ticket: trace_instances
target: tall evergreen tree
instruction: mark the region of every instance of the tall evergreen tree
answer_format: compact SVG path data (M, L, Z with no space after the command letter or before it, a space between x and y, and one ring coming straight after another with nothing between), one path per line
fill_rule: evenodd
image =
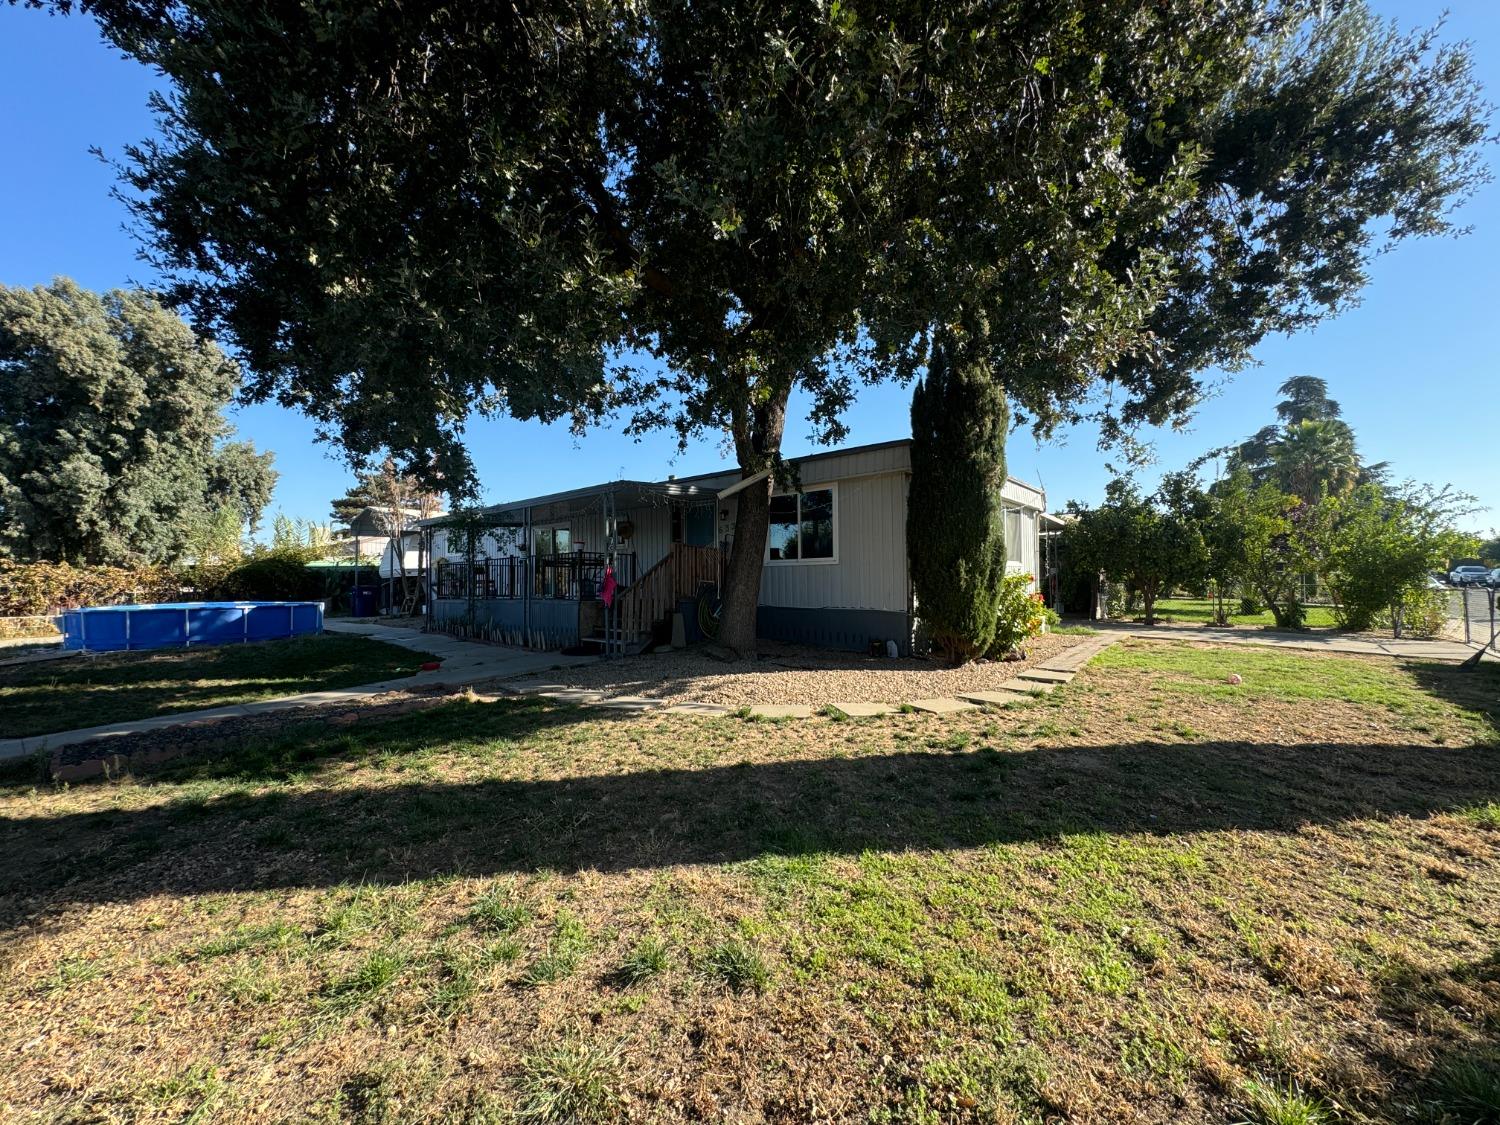
M1004 574L1005 548L1001 490L1006 477L1005 442L1010 416L1004 392L977 350L964 354L963 343L949 339L937 343L925 377L916 383L911 406L912 464L907 521L907 543L918 618L934 645L960 661L986 652L995 636L999 583Z

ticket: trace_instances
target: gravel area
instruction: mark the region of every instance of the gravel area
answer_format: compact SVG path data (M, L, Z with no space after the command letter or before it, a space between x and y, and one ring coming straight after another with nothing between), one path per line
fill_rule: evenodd
M1088 638L1083 636L1046 634L1027 643L1025 660L976 662L954 668L939 660L873 658L865 655L766 643L757 661L731 662L717 661L695 650L659 653L567 668L511 682L519 688L538 681L606 693L659 699L669 703L701 702L738 706L761 704L898 703L952 695L956 692L989 690Z

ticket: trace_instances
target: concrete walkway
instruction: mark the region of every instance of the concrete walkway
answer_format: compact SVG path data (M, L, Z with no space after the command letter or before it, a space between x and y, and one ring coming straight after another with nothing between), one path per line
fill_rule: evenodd
M1089 625L1107 635L1140 637L1145 639L1190 641L1217 644L1248 644L1313 651L1334 654L1373 655L1405 659L1458 662L1471 658L1482 649L1459 641L1380 638L1332 633L1303 633L1244 627L1218 628L1175 625L1146 626L1133 623L1094 622ZM1500 653L1488 649L1482 658L1486 662L1500 661Z
M0 740L0 761L25 757L42 752L93 741L202 721L251 715L305 707L345 703L388 692L431 685L459 685L530 674L593 661L596 657L570 657L460 640L441 634L426 634L415 628L355 623L336 620L325 622L325 632L366 636L432 656L442 662L440 669L354 687L313 692L245 704L175 713L60 732Z

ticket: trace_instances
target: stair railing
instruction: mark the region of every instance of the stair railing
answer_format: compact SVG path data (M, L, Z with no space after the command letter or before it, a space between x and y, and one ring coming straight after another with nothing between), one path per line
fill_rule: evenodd
M667 555L641 575L634 584L624 590L619 599L619 618L621 631L625 637L638 637L648 632L655 623L668 615L678 600L696 595L702 583L717 584L719 576L719 551L716 547L672 544Z

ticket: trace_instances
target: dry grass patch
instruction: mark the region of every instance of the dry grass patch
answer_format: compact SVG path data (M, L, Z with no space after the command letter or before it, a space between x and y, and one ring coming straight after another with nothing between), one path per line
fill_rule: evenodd
M620 717L533 701L462 702L332 735L309 726L158 777L60 789L14 788L0 797L0 852L28 858L1 871L0 1106L15 1120L639 1121L1276 1121L1468 1119L1493 1088L1500 1009L1500 837L1488 811L1500 800L1495 673L1128 642L1054 695L986 713L780 724L667 716ZM1220 691L1225 660L1244 677L1240 691Z

